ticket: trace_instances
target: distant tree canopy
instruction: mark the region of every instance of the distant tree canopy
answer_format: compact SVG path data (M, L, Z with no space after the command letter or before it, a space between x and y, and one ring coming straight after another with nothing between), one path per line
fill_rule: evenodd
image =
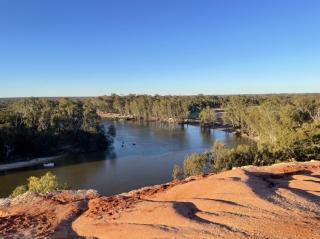
M104 112L113 113L117 113L123 115L131 115L137 118L161 120L159 119L176 119L197 118L202 110L208 107L211 108L216 108L221 106L224 100L224 97L199 95L195 96L166 96L134 95L120 96L114 94L110 96L103 96L92 99L93 104L95 104L98 109Z
M100 125L96 111L96 107L88 101L84 102L76 100L71 100L66 98L62 98L58 100L53 100L33 98L27 98L29 99L17 100L9 103L0 109L0 161L9 160L16 157L30 157L49 154L68 147L75 147L84 150L92 150L105 148L112 143L112 137L104 132L104 130Z

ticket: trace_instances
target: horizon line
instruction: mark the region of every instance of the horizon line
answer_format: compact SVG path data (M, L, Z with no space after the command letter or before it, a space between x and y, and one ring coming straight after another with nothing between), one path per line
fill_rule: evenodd
M259 96L274 95L320 95L320 92L281 92L279 93L245 93L225 94L204 94L200 93L196 94L153 94L137 93L133 93L123 94L113 93L101 95L93 95L89 96L79 95L70 96L72 95L66 96L16 96L0 97L0 99L7 99L38 98L92 98L97 97L110 96L115 95L123 97L131 95L138 96L153 96L151 97L158 96L164 96L162 97L169 96L197 96L201 95L206 96L240 96L255 95Z

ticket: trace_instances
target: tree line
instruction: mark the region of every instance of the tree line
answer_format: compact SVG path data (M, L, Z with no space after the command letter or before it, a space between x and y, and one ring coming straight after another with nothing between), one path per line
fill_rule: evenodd
M153 96L149 95L131 95L121 96L114 94L109 96L103 96L91 99L93 103L101 112L116 113L122 115L130 115L136 118L148 120L168 120L166 119L181 120L191 118L197 118L202 110L208 108L217 108L221 106L225 97L200 95L194 96L161 96L157 95Z
M89 100L83 101L65 98L53 99L25 98L27 99L20 99L4 103L2 102L0 109L0 162L10 161L9 162L22 158L26 159L31 157L49 155L62 151L68 150L85 151L104 149L112 144L112 132L105 132L99 121L95 106Z

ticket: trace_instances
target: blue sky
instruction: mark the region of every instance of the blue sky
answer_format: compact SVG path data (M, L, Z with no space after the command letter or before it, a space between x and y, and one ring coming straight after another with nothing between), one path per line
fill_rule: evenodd
M133 93L160 94L222 94L304 92L320 92L320 1L316 0L176 0L36 0L0 0L0 97L31 96L90 96L114 93L123 94Z

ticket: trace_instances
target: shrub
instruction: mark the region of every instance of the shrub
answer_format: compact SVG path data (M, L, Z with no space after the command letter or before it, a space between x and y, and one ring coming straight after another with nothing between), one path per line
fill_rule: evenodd
M230 152L230 156L229 160L230 162L228 165L230 170L233 167L239 167L247 165L252 165L254 161L255 155L256 152L255 147L247 145L238 145L235 149L231 149Z
M218 141L215 141L212 151L213 159L213 166L214 164L215 171L220 171L232 169L234 167L239 167L253 164L259 160L256 158L257 154L257 150L255 146L247 145L238 145L236 148L232 149L227 148L225 145ZM262 159L264 155L259 155L260 159ZM263 163L260 160L259 163Z
M13 191L10 196L11 197L13 198L23 194L28 191L28 189L26 185L20 185L22 186L17 186Z
M28 190L32 192L41 193L46 193L54 191L59 189L59 185L57 177L50 172L47 172L45 175L39 178L33 176L28 179Z
M195 154L191 154L186 160L185 158L183 166L184 176L187 177L192 176L199 175L205 172L206 168L206 165L208 161L208 154L199 154L193 153Z
M215 171L220 171L224 170L228 168L228 164L230 153L230 151L224 144L217 140L218 141L215 141L212 149L213 161L213 163Z
M183 171L180 166L175 164L173 170L172 174L172 178L175 180L179 180L183 179L184 176Z
M274 164L276 160L277 159L281 158L282 153L281 152L275 153L270 150L267 146L263 145L261 146L260 146L256 153L254 160L253 165L259 166L263 166L270 165Z
M24 185L16 187L10 196L15 197L29 191L29 192L42 193L46 193L50 192L67 188L67 184L61 185L59 184L58 179L57 177L50 172L47 172L47 173L39 178L34 176L28 178L28 185Z

